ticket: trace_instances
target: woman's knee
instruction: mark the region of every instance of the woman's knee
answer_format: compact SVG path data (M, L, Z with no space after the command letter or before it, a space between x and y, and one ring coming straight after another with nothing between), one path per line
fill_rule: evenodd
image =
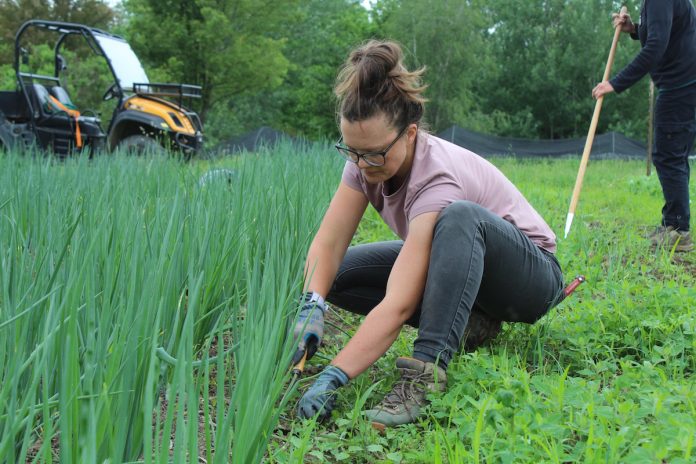
M486 209L474 202L466 200L459 201L456 201L444 208L438 217L438 222L446 222L452 220L470 220L474 218L479 217L486 211Z
M465 217L469 218L473 216L477 215L486 210L485 208L478 204L468 200L460 200L449 204L444 208L440 214L439 218L456 217Z

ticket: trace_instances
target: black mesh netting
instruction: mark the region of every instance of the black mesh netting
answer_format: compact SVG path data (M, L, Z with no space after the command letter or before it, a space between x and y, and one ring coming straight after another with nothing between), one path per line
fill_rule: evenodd
M554 140L538 140L487 135L469 130L456 126L451 127L435 135L463 147L481 156L511 156L537 158L542 157L581 156L587 138L562 139ZM628 138L621 133L610 132L604 134L596 135L593 142L591 153L592 159L631 158L643 158L647 156L645 143ZM244 151L254 152L263 147L270 147L283 140L298 144L302 141L269 127L262 127L254 131L219 144L213 151L219 154L228 154Z
M479 133L456 126L453 126L441 132L437 136L467 149L479 155L484 156L506 155L510 156L527 157L576 156L582 155L587 138L548 140L538 140L492 136ZM616 131L595 136L592 147L591 154L592 158L643 158L647 157L646 144L628 138Z
M253 131L226 141L218 145L214 151L220 154L230 154L245 151L252 152L257 151L263 147L271 147L280 142L285 140L294 141L294 139L285 133L269 127L261 127Z

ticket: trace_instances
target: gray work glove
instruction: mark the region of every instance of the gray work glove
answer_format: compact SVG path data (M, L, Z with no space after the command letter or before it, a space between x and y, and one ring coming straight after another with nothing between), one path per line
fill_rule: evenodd
M310 359L316 352L321 342L324 331L324 314L326 310L326 306L322 298L317 293L305 293L301 298L302 305L297 322L294 329L294 340L299 341L297 351L293 357L292 364L294 366L301 360L305 352L307 352L307 359Z
M313 384L305 393L299 401L298 406L297 414L299 418L308 419L317 416L320 422L330 417L332 411L335 403L335 390L347 384L350 379L345 372L336 366L330 365L322 372Z

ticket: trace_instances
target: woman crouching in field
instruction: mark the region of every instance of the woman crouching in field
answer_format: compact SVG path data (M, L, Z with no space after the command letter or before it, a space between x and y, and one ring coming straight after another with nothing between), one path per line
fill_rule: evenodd
M408 71L402 63L402 51L397 43L372 41L352 51L339 76L335 90L339 100L340 129L343 136L335 148L347 160L341 181L308 252L306 267L307 283L295 335L299 340L299 358L306 351L311 358L323 335L324 301L366 317L356 333L302 397L297 410L300 417L328 417L333 409L335 390L362 373L385 353L397 337L404 323L419 329L412 356L395 361L401 377L378 407L365 413L377 427L399 425L415 421L429 391L445 391L447 366L459 348L468 350L497 335L502 321L534 323L562 298L563 275L554 254L556 246L554 233L518 190L497 168L477 155L427 133L420 128L425 102L420 77L424 70ZM367 206L370 202L401 240L348 247Z

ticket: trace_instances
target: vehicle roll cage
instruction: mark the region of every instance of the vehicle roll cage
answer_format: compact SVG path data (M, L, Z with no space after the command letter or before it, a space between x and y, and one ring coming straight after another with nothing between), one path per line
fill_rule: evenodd
M118 89L119 99L123 99L123 89L111 62L103 48L95 38L95 34L101 35L126 42L123 37L95 28L79 24L64 22L40 20L29 20L22 25L15 36L15 46L14 67L18 82L21 81L20 58L23 52L21 41L23 34L30 28L46 29L60 34L54 48L55 64L54 76L58 79L61 69L61 64L59 59L61 47L67 37L74 35L82 35L91 49L98 55L104 57ZM201 86L182 84L143 83L133 83L133 92L141 96L160 97L170 97L179 99L179 106L183 108L183 98L201 98Z
M81 36L95 55L104 58L114 82L104 95L104 99L116 98L118 102L105 133L110 140L112 134L120 134L119 130L130 131L143 124L161 131L160 124L152 125L157 116L146 111L129 111L125 103L135 96L171 106L187 117L193 126L197 143L201 140L202 124L198 114L184 107L184 99L202 98L202 87L194 85L150 82L137 56L125 39L118 35L82 24L36 19L27 21L21 25L15 36L14 53L14 69L16 76L17 91L23 94L22 103L31 114L26 116L38 138L39 130L46 132L55 130L43 127L47 121L55 116L43 106L45 101L50 104L51 93L65 93L60 81L61 73L67 68L61 52L67 39L72 36ZM27 40L26 34L30 29L42 32L40 43L44 43L44 34L52 33L57 35L54 47L54 76L34 74L22 70L28 71L27 50L22 47L22 42ZM165 130L178 145L187 149L192 146L187 134L182 134L177 128L165 126ZM97 126L100 121L95 117Z
M80 35L84 37L90 47L97 55L106 56L103 50L94 38L94 33L100 34L122 40L125 40L121 37L99 29L73 23L39 20L29 20L22 25L15 36L15 43L14 66L15 72L19 74L20 70L20 58L22 54L21 41L23 34L30 28L44 29L61 34L55 45L54 50L55 57L59 55L61 47L66 38L72 35ZM56 62L55 76L57 77L60 71ZM115 74L108 59L107 62L110 70L115 77Z

